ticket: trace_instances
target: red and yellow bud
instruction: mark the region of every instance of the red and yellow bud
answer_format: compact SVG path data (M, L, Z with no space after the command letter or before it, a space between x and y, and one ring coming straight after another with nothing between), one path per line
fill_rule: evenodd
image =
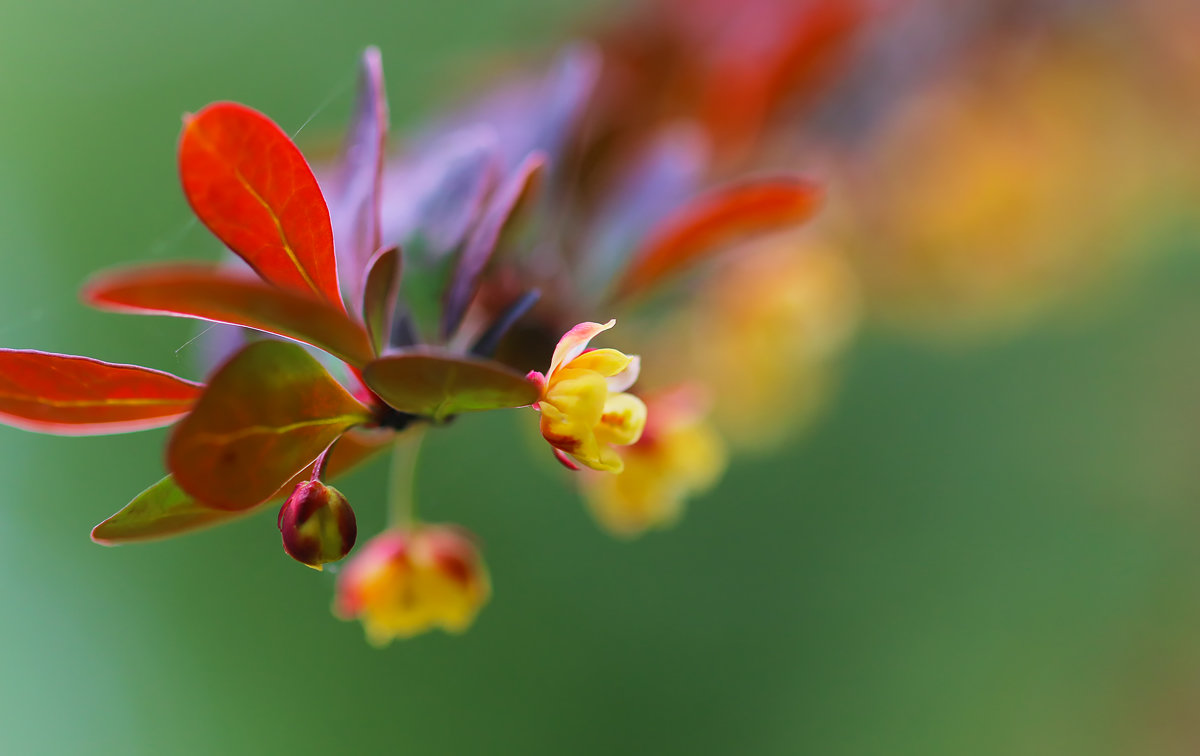
M580 479L584 496L595 519L611 534L622 537L633 537L652 529L668 527L678 520L687 499L708 490L721 476L728 461L724 441L705 420L705 404L694 390L684 387L648 400L650 419L640 441L618 450L625 466L621 475L591 474Z
M334 611L342 620L361 619L370 643L382 647L397 638L408 638L438 627L455 634L466 630L490 596L490 580L482 559L471 537L460 528L442 525L423 525L413 529L392 529L372 539L346 567L339 579Z
M592 469L607 472L621 472L623 464L621 457L613 448L637 443L646 424L647 409L640 399L625 392L636 380L640 367L640 359L613 349L587 349L592 338L615 325L615 319L603 324L585 322L574 327L561 339L555 349L549 371L544 375L535 371L528 376L542 387L541 397L534 406L541 412L540 428L544 438L554 447L560 460L573 467L572 460Z
M355 516L347 500L337 489L325 485L319 481L306 481L299 484L280 509L278 523L285 551L297 561L319 570L323 564L340 560L353 548L357 533Z

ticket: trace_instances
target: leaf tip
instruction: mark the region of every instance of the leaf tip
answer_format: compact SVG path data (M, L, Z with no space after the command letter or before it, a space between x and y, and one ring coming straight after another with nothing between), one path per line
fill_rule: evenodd
M94 526L90 532L90 538L92 542L98 545L108 547L113 547L119 545L119 541L112 540L105 537L104 532L111 519L111 517Z

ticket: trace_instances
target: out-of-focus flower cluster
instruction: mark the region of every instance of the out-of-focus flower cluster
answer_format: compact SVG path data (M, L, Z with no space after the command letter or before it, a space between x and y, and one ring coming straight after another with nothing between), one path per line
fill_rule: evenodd
M366 52L357 104L341 155L311 168L286 135L265 116L241 105L218 102L187 118L180 144L181 183L194 211L235 256L219 267L161 266L105 274L88 285L86 299L105 309L200 318L231 326L210 336L214 360L204 386L142 368L6 349L0 414L13 425L46 432L100 433L173 423L166 477L96 529L95 540L112 543L176 535L285 498L278 521L286 553L317 569L350 553L358 533L349 501L322 481L389 447L394 477L388 529L361 547L340 575L335 612L361 621L376 644L436 628L463 631L490 595L490 579L474 539L458 526L421 523L410 491L421 435L465 413L523 407L573 479L599 525L620 538L676 524L689 502L714 487L737 452L770 450L811 425L836 391L839 368L865 316L877 314L914 332L985 335L1027 323L1137 256L1139 234L1197 195L1193 127L1200 112L1199 11L1183 0L956 2L943 0L646 0L626 17L600 24L539 72L514 74L419 127L391 152L380 53ZM592 344L616 317L623 351Z

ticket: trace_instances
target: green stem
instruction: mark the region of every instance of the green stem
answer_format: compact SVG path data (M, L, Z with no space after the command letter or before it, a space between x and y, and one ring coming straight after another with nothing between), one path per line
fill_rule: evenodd
M398 435L393 445L391 475L391 492L388 513L389 526L411 528L417 523L417 513L415 497L416 464L425 429L423 426L415 426Z

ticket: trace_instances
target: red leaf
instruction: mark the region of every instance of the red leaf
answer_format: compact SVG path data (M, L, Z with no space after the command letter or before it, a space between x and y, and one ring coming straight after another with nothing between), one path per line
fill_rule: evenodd
M809 219L819 207L823 194L819 186L803 179L783 178L757 180L723 188L692 201L662 221L640 250L618 289L618 295L629 295L657 283L723 246L755 235L791 227Z
M246 509L269 499L284 483L313 460L346 430L369 419L369 412L326 372L301 346L285 342L264 340L246 347L216 373L191 413L175 429L167 449L167 465L181 488L208 506L233 510Z
M331 225L326 203L310 167L287 135L265 115L238 103L221 102L210 105L195 115L185 116L179 147L179 167L185 195L196 214L215 235L247 262L263 279L280 287L315 294L341 308Z
M363 288L363 318L376 354L380 353L386 347L399 293L401 277L402 257L399 249L395 247L378 252L368 264L365 281Z
M347 285L348 298L352 305L361 302L361 288L369 262L380 246L380 199L385 143L388 127L388 113L380 52L375 46L365 49L361 62L358 95L352 124L342 153L340 167L330 201L339 269Z
M538 400L539 388L523 376L498 363L460 355L437 353L433 349L387 356L371 363L363 369L363 377L368 386L392 407L402 412L441 419L458 413L526 406Z
M344 311L304 294L274 287L255 278L211 266L168 264L109 272L92 279L84 288L82 295L86 302L101 309L123 312L190 317L242 326L295 339L322 349L353 365L361 366L372 359L373 351L368 335L362 326L348 317Z
M168 425L189 411L202 390L202 386L166 373L138 366L108 363L84 357L25 350L0 349L0 422L27 430L62 435L95 435L134 431Z
M511 174L490 199L485 213L471 234L460 257L453 277L445 293L442 323L442 334L447 337L456 330L479 287L479 280L501 239L502 234L519 209L536 191L545 166L545 157L540 153L531 153Z

